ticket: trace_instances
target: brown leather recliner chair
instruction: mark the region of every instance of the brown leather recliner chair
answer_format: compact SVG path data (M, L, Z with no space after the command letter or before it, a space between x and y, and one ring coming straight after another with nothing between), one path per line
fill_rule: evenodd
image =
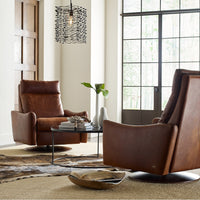
M30 145L52 145L51 132L50 128L59 125L62 121L67 121L67 117L71 116L76 115L87 117L87 112L85 111L77 113L72 112L68 110L63 110L60 94L59 81L36 81L22 80L19 86L19 111L11 111L12 123L13 135L14 141ZM87 141L87 133L58 133L60 134L55 134L54 138L55 144L71 144L83 142L86 143Z
M104 164L119 167L146 172L157 175L165 175L176 172L200 168L200 71L194 71L184 70L178 69L175 73L173 82L172 93L165 109L162 114L161 118L154 120L155 124L139 126L127 125L104 120L103 131L103 156Z

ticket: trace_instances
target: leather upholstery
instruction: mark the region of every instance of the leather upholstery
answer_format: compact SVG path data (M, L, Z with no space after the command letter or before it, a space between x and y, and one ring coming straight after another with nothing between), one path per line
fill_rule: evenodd
M84 117L88 117L87 111L79 112L72 112L68 110L63 110L60 94L59 81L36 81L22 80L19 86L19 103L20 111L11 111L12 122L13 134L14 141L31 145L48 145L52 144L51 127L59 125L62 121L66 121L68 117L75 115L83 116ZM87 142L87 133L82 134L68 133L60 133L55 135L55 144L70 144L83 142Z
M179 94L182 82L182 76L185 75L199 75L200 73L200 71L194 71L182 69L177 69L175 72L173 80L172 88L172 92L165 108L164 111L163 111L160 119L159 122L164 123L168 123L169 119L171 116L177 103L177 101Z
M19 112L23 112L21 99L20 96L21 93L20 84L18 86L18 103L19 107L18 105L19 109Z
M177 70L174 77L172 93L164 113L160 120L157 118L153 120L154 125L139 126L135 126L120 124L108 121L104 121L103 138L103 158L105 164L115 166L162 175L165 175L169 173L200 168L200 71Z
M135 170L143 171L156 174L163 175L168 174L171 161L178 131L177 126L163 124L159 124L142 126L135 126L119 124L111 121L105 120L103 126L103 156L104 164Z
M183 102L181 108L175 109L174 112L181 110L182 111L182 115L176 118L172 115L172 119L180 119L179 124L179 133L178 135L172 163L171 168L171 172L181 171L195 169L200 167L200 75L198 76L190 76L186 78L187 83L187 87L185 91L186 95L178 100L178 102ZM173 120L170 119L170 123L173 123Z
M12 126L13 134L14 141L24 143L24 144L35 145L36 143L36 123L37 121L35 113L31 112L27 113L23 113L16 111L11 111L12 122Z
M20 84L21 92L21 94L27 93L38 94L60 94L60 90L59 81L38 81L26 80L22 80Z
M20 84L20 92L19 94L21 102L23 112L25 113L33 111L36 113L37 117L55 117L64 116L64 113L60 96L59 82L57 81L38 81L22 80Z
M152 124L158 123L159 122L161 118L160 117L156 117L152 119Z
M73 112L69 110L64 110L64 116L68 117L72 116L76 116L74 115L79 116L84 116L88 118L88 112L85 111L81 112Z
M64 112L63 110L61 101L60 96L59 94L33 94L27 93L29 94L21 94L22 107L24 112L26 113L29 112L34 111L37 117L59 117L64 116Z
M168 123L170 124L174 124L178 125L180 124L181 116L182 118L183 109L185 101L186 93L187 93L188 81L188 75L187 77L186 75L182 77L182 84L180 89L179 96L178 96L176 105L174 109L169 118Z
M67 118L65 117L50 117L52 118L48 117L50 118L38 118L37 121L37 130L40 131L51 131L51 127L55 127L62 122L67 121Z
M54 134L54 143L58 145L59 144L77 144L81 142L80 140L81 134L79 133L59 133L61 132ZM38 131L37 134L37 145L51 145L52 143L52 139L51 134L52 134L51 132L43 131Z

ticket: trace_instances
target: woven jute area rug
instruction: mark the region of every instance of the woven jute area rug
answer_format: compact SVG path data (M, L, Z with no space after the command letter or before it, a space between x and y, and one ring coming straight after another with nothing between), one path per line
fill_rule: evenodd
M128 178L123 181L120 185L114 188L107 190L97 190L86 188L80 187L74 184L69 180L67 176L54 176L50 177L39 177L24 179L18 181L8 182L0 185L0 199L182 199L200 199L200 181L194 182L175 184L163 184L147 183L129 180Z

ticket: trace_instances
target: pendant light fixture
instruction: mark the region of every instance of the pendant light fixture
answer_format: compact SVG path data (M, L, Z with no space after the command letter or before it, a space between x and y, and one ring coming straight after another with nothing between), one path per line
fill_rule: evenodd
M76 43L86 43L87 33L87 10L84 8L80 6L72 5L72 0L70 0L70 5L68 6L56 6L55 12L56 10L55 30L55 38L56 42L58 42L62 44L67 43L67 44Z
M73 13L72 4L72 0L70 0L70 4L69 17L69 24L72 25L73 23Z

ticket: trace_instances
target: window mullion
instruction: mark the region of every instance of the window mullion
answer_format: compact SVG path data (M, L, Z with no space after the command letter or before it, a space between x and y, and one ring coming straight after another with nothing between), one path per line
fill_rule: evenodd
M141 15L140 26L140 110L142 110L142 17ZM141 8L142 10L142 6L141 4Z
M158 64L158 80L159 96L158 107L158 111L161 111L161 98L162 94L161 96L162 90L162 15L159 15L159 22L158 27L159 25L158 29L159 33L159 45L158 50L159 52L158 57L159 55L158 59L159 57Z
M180 62L181 50L181 15L179 12L179 70L180 68L180 64L181 60ZM180 5L179 5L181 9L181 0L180 2Z

